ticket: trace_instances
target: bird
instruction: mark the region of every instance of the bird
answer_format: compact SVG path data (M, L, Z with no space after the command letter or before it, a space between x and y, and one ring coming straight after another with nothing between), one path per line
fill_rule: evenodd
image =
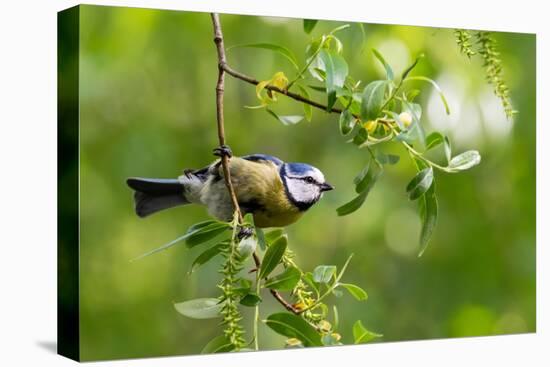
M165 209L190 204L198 204L206 206L209 214L218 220L229 221L233 218L234 212L232 201L225 183L221 164L224 154L230 158L228 164L231 180L239 206L243 214L252 213L255 225L261 228L284 227L295 222L309 209L322 198L324 192L335 189L332 185L325 181L323 173L317 168L305 163L287 163L276 157L265 154L254 154L238 157L233 155L228 147L216 148L214 153L221 157L202 169L186 169L180 177L169 179L131 177L127 179L127 185L134 190L134 207L136 215L143 218Z

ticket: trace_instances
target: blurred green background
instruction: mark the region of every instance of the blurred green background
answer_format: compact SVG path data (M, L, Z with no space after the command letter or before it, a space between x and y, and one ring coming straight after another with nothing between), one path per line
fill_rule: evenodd
M304 270L312 270L317 264L342 264L351 252L355 254L344 280L360 285L370 293L368 302L358 302L348 296L328 300L339 307L344 344L352 342L351 325L360 318L367 327L384 335L381 341L388 341L535 332L535 35L495 33L504 63L504 76L510 87L514 106L519 112L513 122L507 120L486 79L480 60L460 55L451 29L364 24L364 34L357 24L339 33L353 77L367 82L384 76L369 49L376 47L398 73L422 51L427 55L412 74L435 78L449 99L452 115L446 116L437 95L425 84L420 100L424 108L423 122L428 132L437 129L451 136L455 152L476 148L482 153L482 165L457 175L437 174L440 215L436 232L424 257L417 258L419 224L415 204L408 201L404 187L416 172L402 150L389 146L403 158L397 166L390 166L361 209L346 217L337 217L335 209L354 196L352 179L367 161L367 153L349 144L338 132L337 117L315 109L313 121L285 127L263 111L244 109L243 105L257 105L254 87L227 76L225 108L227 139L236 154L268 153L289 161L307 162L321 168L329 181L337 187L288 231L291 246ZM172 302L217 295L219 258L189 276L190 264L201 248L188 250L182 245L133 263L129 260L182 234L190 225L207 217L204 208L190 206L177 208L141 220L134 215L131 191L124 185L127 176L176 177L185 168L200 168L213 160L212 148L216 146L215 107L216 57L209 14L203 13L89 6L81 6L80 95L81 199L80 295L82 359L89 360L199 353L205 344L220 333L219 320L191 320L175 312ZM232 15L221 15L226 45L267 42L288 46L304 63L304 49L311 37L302 31L302 20ZM294 76L292 66L278 54L258 49L229 49L228 61L234 68L264 81L278 71ZM262 349L281 348L285 339L261 325L260 334ZM302 105L281 96L275 110L283 114L302 114ZM318 36L343 23L321 21L311 35ZM267 294L262 309L262 317L281 309Z

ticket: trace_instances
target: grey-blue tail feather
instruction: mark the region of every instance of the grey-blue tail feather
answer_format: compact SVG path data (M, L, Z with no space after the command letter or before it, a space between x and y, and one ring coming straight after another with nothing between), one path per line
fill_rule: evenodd
M134 196L135 212L140 217L145 217L159 211L177 206L184 205L189 203L185 198L183 185L176 179L163 179L141 178L128 178L127 185L135 191Z

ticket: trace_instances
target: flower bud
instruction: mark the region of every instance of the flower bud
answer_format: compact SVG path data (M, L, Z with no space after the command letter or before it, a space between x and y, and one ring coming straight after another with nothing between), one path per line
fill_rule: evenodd
M242 238L240 242L238 243L237 250L238 251L240 256L244 258L246 258L250 256L255 251L257 244L257 242L254 236L247 236L249 237Z
M412 123L412 117L410 113L406 112L402 112L399 116L399 120L402 122L405 127L409 127Z
M377 121L375 120L370 120L366 122L365 122L363 126L369 133L373 133L376 129L378 125Z

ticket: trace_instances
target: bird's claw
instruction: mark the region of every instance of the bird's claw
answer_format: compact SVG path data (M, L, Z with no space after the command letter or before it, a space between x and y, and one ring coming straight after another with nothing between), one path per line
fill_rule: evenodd
M213 152L214 155L219 157L222 158L225 156L226 157L231 158L233 155L231 148L227 145L220 145L220 146L214 149Z
M237 236L239 240L246 238L247 238L253 235L254 231L251 227L247 226L241 226Z

